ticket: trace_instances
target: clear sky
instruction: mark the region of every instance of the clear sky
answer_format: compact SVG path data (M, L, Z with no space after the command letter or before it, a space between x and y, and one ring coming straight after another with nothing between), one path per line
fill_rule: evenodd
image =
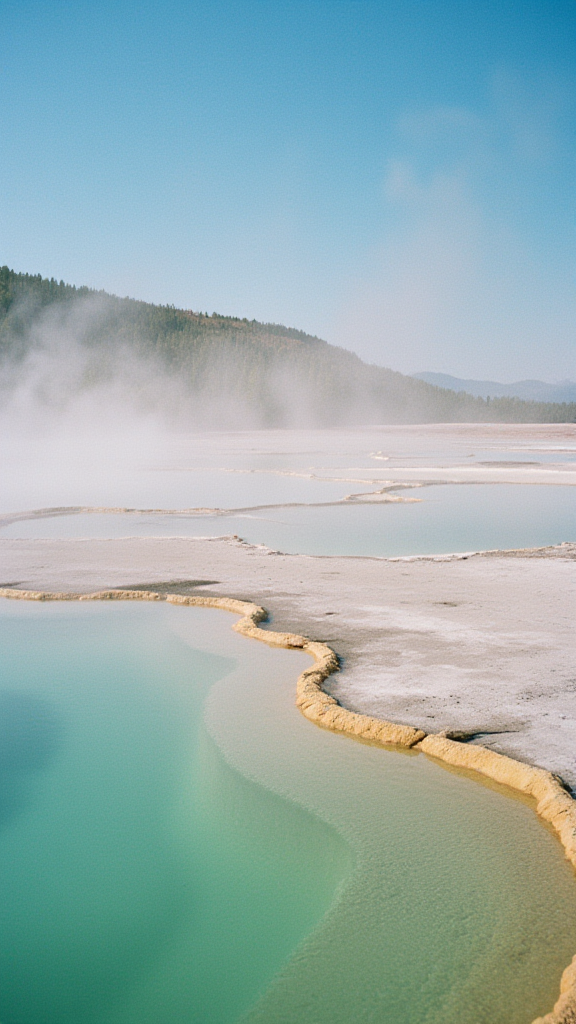
M575 142L574 115L576 8L572 0L260 0L162 1L4 0L1 11L1 262L15 268L153 301L294 325L358 352L363 358L407 372L430 370L506 380L532 376L550 380L576 376Z

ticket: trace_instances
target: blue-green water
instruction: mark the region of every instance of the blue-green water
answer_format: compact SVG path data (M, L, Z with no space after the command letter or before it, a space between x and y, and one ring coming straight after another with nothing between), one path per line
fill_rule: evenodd
M160 1021L232 1021L256 997L294 947L320 919L351 859L337 833L303 810L247 780L227 766L202 727L202 707L210 686L234 667L234 659L195 649L173 634L154 608L65 606L38 609L11 605L2 616L2 728L6 735L2 768L2 952L0 1020L27 1024L146 1019ZM135 1017L130 1003L144 986L148 991L146 1016ZM151 979L168 969L171 990L150 991Z
M273 549L289 553L390 557L544 546L576 539L576 487L492 484L430 486L398 493L419 499L415 502L394 504L349 504L325 507L287 508L258 513L253 517L226 517L213 521L211 530L194 528L196 533L236 533L253 543L262 543Z
M525 1024L553 1005L561 971L576 948L576 885L558 841L540 824L528 804L433 764L421 755L388 752L319 730L300 716L293 705L295 677L309 661L302 653L272 650L231 632L232 616L212 611L151 604L30 604L1 601L3 752L2 756L0 1018L3 1024L275 1024Z
M104 514L100 513L65 515L17 522L2 528L0 536L32 537L216 536L235 533L250 542L286 552L323 555L352 555L389 557L543 546L576 540L576 486L484 484L430 485L398 493L418 500L409 503L387 504L346 503L340 505L270 508L239 515L200 516Z

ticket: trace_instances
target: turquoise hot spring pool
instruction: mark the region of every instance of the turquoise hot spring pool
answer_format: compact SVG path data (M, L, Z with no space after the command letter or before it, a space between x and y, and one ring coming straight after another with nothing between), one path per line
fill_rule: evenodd
M576 884L557 838L538 821L529 802L433 763L422 754L386 751L320 730L294 708L295 678L310 661L302 652L271 649L231 632L234 616L219 611L140 603L29 603L2 600L0 606L2 642L0 876L0 1019L3 1024L421 1024L528 1024L555 1002L561 973L576 949Z

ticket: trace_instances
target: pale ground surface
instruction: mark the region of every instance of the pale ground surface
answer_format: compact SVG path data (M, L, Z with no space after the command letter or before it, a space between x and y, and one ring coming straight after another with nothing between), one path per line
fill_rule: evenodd
M309 503L339 501L352 494L365 495L361 500L374 501L374 492L397 484L412 486L427 482L540 484L576 486L576 424L441 424L371 427L342 430L284 430L182 435L154 432L142 424L116 429L114 422L61 424L59 431L48 423L33 422L27 434L12 423L0 434L0 525L33 510L70 506L167 510L208 508L233 509L296 502ZM419 496L409 490L399 494Z
M465 558L400 560L274 554L227 537L218 540L140 538L112 540L20 540L0 539L1 586L36 589L89 591L109 587L166 585L183 592L189 587L199 594L237 597L266 606L277 628L292 630L329 643L343 660L342 671L331 679L331 692L347 707L435 732L447 729L472 733L476 742L559 773L576 791L576 544L534 553L484 554Z
M183 591L185 581L206 581L194 586L194 592L238 597L265 605L278 626L327 641L342 658L342 671L330 680L332 693L349 708L436 732L446 729L475 734L475 741L559 773L576 790L576 546L566 546L554 556L480 555L461 560L394 561L361 557L280 555L230 539L152 538L105 540L14 539L0 535L0 584L34 589L91 590L107 587L166 584ZM419 497L416 489L387 493L394 485L442 482L576 486L576 425L472 424L372 427L338 431L264 431L183 435L156 434L135 423L133 432L110 423L109 435L91 423L20 434L15 428L4 435L0 455L3 471L0 523L37 517L36 508L82 506L179 509L340 501L353 493L365 501Z

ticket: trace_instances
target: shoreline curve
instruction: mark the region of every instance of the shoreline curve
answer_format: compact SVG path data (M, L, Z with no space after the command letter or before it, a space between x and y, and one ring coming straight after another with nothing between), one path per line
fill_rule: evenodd
M303 671L297 679L295 703L304 716L321 727L384 746L397 746L420 751L434 759L454 767L471 770L536 799L536 814L550 824L557 834L567 858L576 870L576 802L563 786L561 779L544 769L529 765L479 745L471 745L451 738L445 733L427 734L422 730L347 710L322 689L322 682L339 669L339 658L328 645L298 634L262 629L258 624L269 618L266 610L256 604L232 598L158 593L152 590L109 589L88 593L38 591L0 588L0 598L41 601L143 600L224 610L241 616L232 627L238 633L273 646L303 650L313 658L314 665ZM532 1024L576 1024L576 954L562 974L559 998L551 1012L535 1020Z

